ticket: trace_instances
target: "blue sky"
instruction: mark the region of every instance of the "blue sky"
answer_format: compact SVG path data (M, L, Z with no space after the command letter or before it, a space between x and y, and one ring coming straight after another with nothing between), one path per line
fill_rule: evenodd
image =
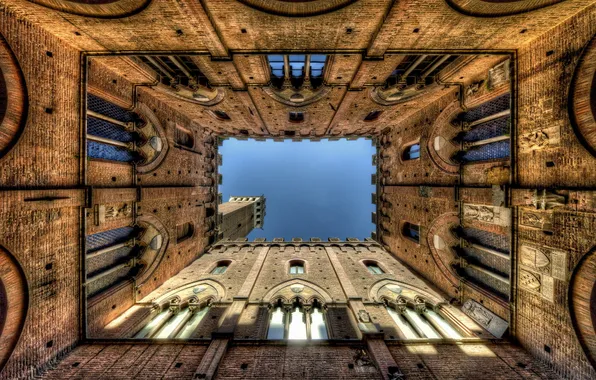
M225 203L232 196L247 196L266 195L266 213L263 230L255 228L248 236L249 240L259 237L266 237L269 241L276 237L282 237L288 240L295 236L307 239L315 236L325 240L329 237L355 237L361 239L369 237L374 228L370 218L375 206L371 202L371 195L375 190L371 182L371 176L375 170L371 160L375 150L370 141L363 138L355 141L332 141L324 140L317 142L303 141L299 142L289 141L282 142L227 139L219 149L224 161L218 170L223 176L223 184L218 187Z

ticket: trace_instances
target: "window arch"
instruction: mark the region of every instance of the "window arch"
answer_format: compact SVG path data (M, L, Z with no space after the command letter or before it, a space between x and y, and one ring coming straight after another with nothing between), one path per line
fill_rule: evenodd
M216 265L211 272L211 274L224 274L227 270L229 266L232 263L229 261L218 261Z
M363 262L370 274L383 274L385 273L383 269L380 266L378 262L370 260L368 260Z
M419 298L412 302L400 297L394 302L386 302L386 310L393 320L397 328L399 337L405 340L428 339L460 339L464 336L444 318L441 312L428 307L426 302Z
M306 272L305 267L305 262L301 260L291 260L289 264L289 274L303 274Z
M178 125L176 125L175 134L175 139L176 143L180 145L190 149L194 148L195 142L192 132L188 129Z
M227 121L231 120L231 118L226 112L219 110L216 110L212 111L214 116L219 120L223 121Z
M187 222L183 224L181 224L176 226L176 231L177 243L179 243L192 237L194 233L194 226L191 222Z
M420 225L414 224L409 222L405 222L403 225L402 230L402 234L404 237L414 241L419 244L420 242Z
M402 160L405 161L413 160L421 158L420 157L420 143L418 142L407 146L404 150L402 154Z
M373 121L377 120L382 113L384 111L379 110L376 110L369 112L365 118L364 117L364 121Z
M267 338L270 340L325 340L329 338L327 327L326 314L322 304L317 299L313 300L312 304L302 304L297 298L290 304L282 304L281 300L271 308Z

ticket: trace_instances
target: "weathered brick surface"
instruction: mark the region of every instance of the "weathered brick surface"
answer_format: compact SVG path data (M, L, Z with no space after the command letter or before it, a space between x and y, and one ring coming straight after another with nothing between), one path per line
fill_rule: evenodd
M225 290L202 324L197 337L207 338L232 319L228 305L244 305L233 296L248 297L235 333L237 339L259 339L265 335L268 312L263 298L271 297L274 286L297 279L317 285L322 297L328 297L331 337L356 337L349 305L362 304L391 340L393 324L383 306L375 303L369 291L380 278L404 281L458 302L472 298L502 317L510 321L515 338L543 364L532 362L519 348L511 345L469 346L392 346L395 361L408 378L467 378L479 366L496 378L553 378L553 371L568 378L581 379L595 377L574 332L567 299L570 275L583 256L595 246L593 193L565 192L567 206L539 212L546 227L529 227L523 213L536 212L527 203L516 203L513 258L518 258L522 243L565 252L565 277L555 279L552 301L522 287L514 276L513 307L497 300L481 288L458 283L448 266L455 257L449 247L457 243L448 230L457 223L460 202L491 206L490 184L535 188L594 188L594 157L582 147L573 130L568 101L572 76L582 50L596 33L596 8L592 0L568 0L529 12L491 19L462 15L443 0L411 1L361 0L328 13L307 17L283 17L254 9L238 1L153 0L141 12L125 18L94 18L61 13L27 0L0 0L0 32L17 60L29 93L25 128L17 144L0 159L0 189L43 189L30 193L3 191L0 212L0 243L22 265L29 287L29 312L20 339L1 376L5 378L29 377L63 356L81 337L81 236L131 224L134 216L118 217L97 226L87 209L82 186L132 190L135 196L92 197L94 204L120 207L126 202L136 202L139 217L156 216L164 225L170 239L164 257L149 282L137 290L136 299L149 302L177 287L198 280L220 280ZM394 208L377 216L385 232L380 238L403 264L392 259L389 253L345 248L272 247L259 264L260 250L239 247L203 254L208 242L207 208L213 208L217 173L215 135L276 135L290 129L298 135L374 134L388 127L394 144L381 150L389 155L379 160L385 192ZM488 68L512 56L514 108L514 159L463 166L460 172L445 173L429 157L428 147L437 134L449 140L447 108L462 96L462 105L470 109L509 90L508 83L490 91L486 85L471 93L469 86L485 78ZM85 159L80 114L85 84L89 91L127 109L141 103L154 112L164 130L170 148L161 166L148 173L135 175L132 165ZM47 375L56 378L175 378L192 377L207 346L133 345L82 346ZM273 377L282 373L282 377L364 378L378 375L372 367L351 369L353 348L345 346L237 346L232 346L222 363L220 377ZM440 51L494 52L502 55L479 55L461 67L451 64L439 77L449 88L438 87L412 103L382 107L371 98L374 86L380 86L406 53L424 53ZM126 56L94 57L81 78L81 52L128 54L167 53L202 54L193 58L224 98L217 106L207 107L175 98L172 91L151 88L157 78L150 70ZM263 92L270 79L264 53L279 52L321 52L330 54L325 76L329 96L303 107L288 107ZM135 302L131 285L90 302L88 329L96 331ZM524 151L528 135L552 127L561 138L545 147ZM150 317L145 307L119 328L105 334L110 337L124 336ZM421 160L403 163L399 158L406 143L421 140ZM189 151L176 145L176 126L190 130L198 144ZM420 245L400 235L403 220L421 224ZM505 236L511 233L511 227L467 220L464 225ZM296 277L286 274L289 259L304 259L308 273ZM192 221L196 229L190 240L176 241L176 225ZM382 276L369 274L362 259L376 260L387 272ZM233 262L224 275L210 275L210 271L220 259ZM305 123L297 125L288 122L288 111L305 111ZM431 248L435 232L450 246L437 253ZM385 111L377 121L364 123L363 118L375 109ZM92 271L111 263L104 257L88 266ZM212 110L226 111L232 121L217 120ZM443 116L442 124L433 132L434 122ZM285 289L278 293L289 298L294 293ZM471 188L453 189L457 183ZM432 230L436 220L444 224ZM303 356L307 365L294 359Z
M168 344L158 345L136 344L116 344L114 345L82 345L78 347L54 369L44 374L43 378L50 379L84 379L88 378L105 379L155 378L176 379L191 379L206 349L204 345L190 345Z
M8 379L34 375L39 367L70 349L79 339L80 322L79 318L80 298L80 251L81 209L85 195L79 190L54 190L50 191L0 191L0 218L3 222L0 226L0 244L15 257L24 272L29 300L26 320L18 342L0 377ZM52 201L43 201L44 197L53 197L64 198ZM41 201L24 201L42 198Z

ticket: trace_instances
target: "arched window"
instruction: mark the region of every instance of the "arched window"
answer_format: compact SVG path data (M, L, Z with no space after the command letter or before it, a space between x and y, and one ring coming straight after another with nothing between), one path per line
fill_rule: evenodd
M296 260L291 262L290 263L289 273L292 274L304 274L305 272L304 263L305 262Z
M416 143L406 147L402 155L402 159L405 161L417 159L421 158L420 157L420 143Z
M400 338L408 340L411 339L459 339L463 336L443 318L441 314L423 306L424 304L413 306L407 302L398 300L397 305L387 305L386 309L388 313L394 321L400 334Z
M325 313L320 303L315 300L311 306L303 306L297 300L290 306L283 306L280 302L272 309L270 319L267 339L272 340L279 340L283 339L292 340L321 340L328 339L327 327Z
M193 236L194 231L194 227L192 223L188 222L177 226L176 227L177 244Z
M216 110L212 112L216 118L223 121L231 120L231 119L226 112L220 110Z
M384 272L380 267L377 262L373 261L366 261L364 263L367 268L368 271L372 274L383 274Z
M377 120L383 111L379 110L375 110L370 112L369 112L365 118L364 117L364 121L372 121Z
M191 131L183 127L177 125L175 131L175 139L176 143L182 146L186 147L190 149L194 148L195 143L193 135Z
M230 262L228 261L222 261L218 262L216 267L211 271L211 274L221 274L225 273L230 264Z
M303 112L289 112L289 121L295 123L300 123L304 121L304 116Z
M420 242L420 226L418 225L407 222L405 222L402 229L402 235L405 237L418 243Z
M286 77L290 79L292 86L296 88L300 88L308 76L312 86L316 88L322 85L323 79L324 69L327 57L326 55L320 54L307 55L301 54L292 54L290 55L268 55L268 59L271 72L271 82L278 88L282 86Z
M190 303L182 309L176 307L172 308L167 308L156 315L133 337L136 339L188 339L192 337L209 309L209 305L201 308L196 304Z

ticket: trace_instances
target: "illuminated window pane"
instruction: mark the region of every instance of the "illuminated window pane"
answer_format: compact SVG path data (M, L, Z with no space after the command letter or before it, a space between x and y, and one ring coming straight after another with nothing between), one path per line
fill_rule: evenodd
M366 265L368 270L371 274L381 274L385 273L383 271L378 265L374 264L368 264Z
M304 320L304 313L301 308L295 307L294 311L290 315L289 333L288 340L296 340L307 339L307 335L306 324Z
M154 337L158 339L166 339L173 333L176 328L183 320L189 311L187 309L179 312L171 317Z
M134 336L134 338L142 339L143 338L149 338L149 336L148 336L153 329L161 323L163 319L169 317L171 313L168 309L166 309L153 318L145 327Z
M402 315L391 308L387 307L387 311L394 321L399 329L404 335L408 339L419 339L417 334L407 321Z
M409 146L404 150L403 159L407 161L407 160L411 160L420 158L420 144L414 144Z
M277 307L272 314L270 323L268 333L267 339L284 339L284 332L285 328L284 323L284 313L281 307Z
M305 64L305 60L306 56L304 55L291 55L290 54L289 59L290 68L292 76L297 77L299 77L303 75L303 71Z
M214 274L221 274L225 273L228 267L228 264L226 263L219 263L218 266L213 269L211 273Z
M446 338L458 339L462 338L461 334L456 330L446 321L438 314L431 310L426 310L425 313L426 316L436 322L448 335Z
M318 307L313 308L311 315L311 339L316 340L324 339L328 339L328 336L325 322L323 314Z
M290 268L290 274L303 274L304 272L304 268L303 264L299 263L295 264L292 264Z
M191 337L194 333L198 327L203 318L207 313L210 308L207 307L195 312L194 314L186 324L184 328L181 329L176 338L183 339L187 339Z
M413 310L407 309L406 311L411 319L415 322L417 327L419 331L422 331L427 338L442 338L427 321L415 312Z

